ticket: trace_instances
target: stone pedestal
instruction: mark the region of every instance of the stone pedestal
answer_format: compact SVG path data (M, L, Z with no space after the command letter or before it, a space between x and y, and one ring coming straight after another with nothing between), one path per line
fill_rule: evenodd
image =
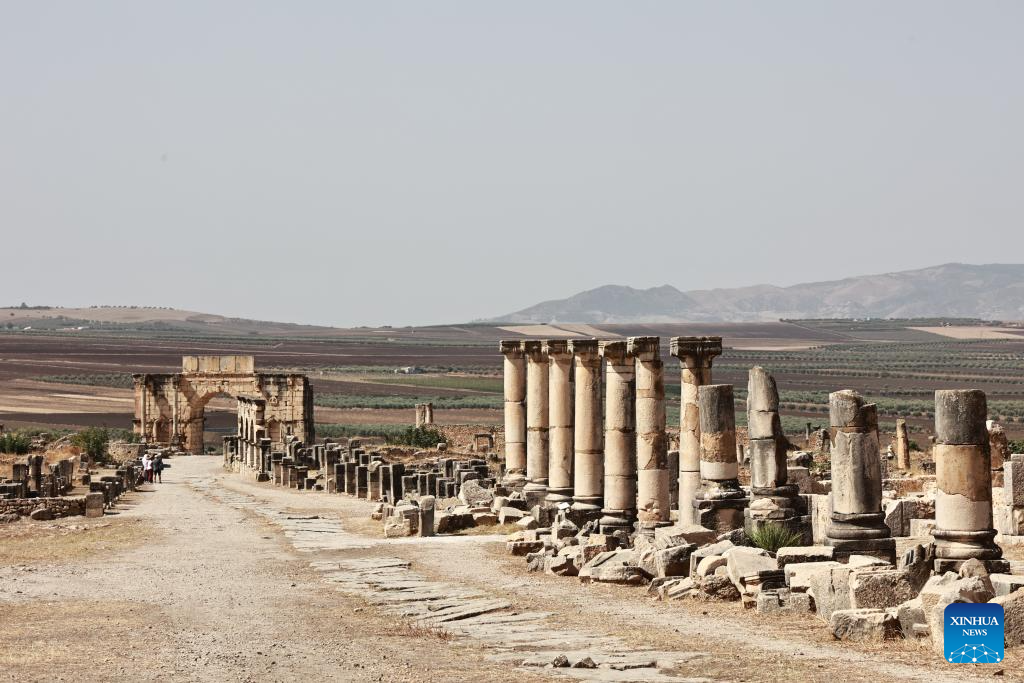
M573 510L577 516L586 520L599 518L603 500L604 459L601 356L597 339L569 340L569 351L574 355L575 371L574 391L575 395L574 436L574 473Z
M418 499L419 506L418 515L418 535L422 537L435 536L434 522L435 512L435 500L434 496L424 496Z
M678 478L678 497L679 523L683 525L696 523L694 501L700 488L700 425L698 399L699 386L710 384L713 358L722 353L721 337L674 337L671 341L671 355L678 358L681 369L680 444Z
M940 390L935 393L935 426L936 442L933 452L936 468L936 516L934 532L936 555L935 568L937 572L956 571L964 561L974 558L985 562L991 572L1008 572L1008 563L1002 560L1002 551L994 541L996 533L993 523L991 467L988 432L986 426L987 409L985 393L977 390Z
M526 451L526 485L523 490L532 498L542 498L546 496L548 486L549 432L549 367L548 360L541 341L531 340L522 343L526 357L527 383L526 416L527 436Z
M669 493L668 444L666 429L664 370L660 354L660 339L656 337L630 337L627 343L628 352L635 358L637 482L637 511L638 527L641 532L653 536L655 528L670 525Z
M525 483L526 455L526 362L521 343L516 341L500 341L500 350L504 357L503 366L504 400L505 450L505 480L507 485L517 487Z
M723 533L743 526L744 520L743 512L749 502L739 484L736 450L734 394L732 385L704 385L698 389L700 444L700 487L693 500L694 520L700 526Z
M605 444L604 477L604 506L600 523L601 533L613 533L620 530L631 532L636 515L636 454L635 431L635 389L634 358L628 354L626 341L604 341L599 344L600 354L606 361Z
M830 394L830 422L835 435L831 453L832 496L833 510L825 544L835 547L834 557L843 562L853 554L869 555L895 564L895 543L890 530L885 524L881 505L882 493L880 451L877 430L877 417L875 404L866 404L860 395L850 389Z
M548 359L549 367L548 399L549 405L548 448L548 486L547 501L551 503L571 502L573 493L573 412L574 399L572 381L572 369L573 359L566 340L547 340L544 345L544 351Z
M806 544L812 543L810 519L799 516L800 502L798 485L788 484L787 440L781 426L778 392L774 378L760 366L749 370L747 408L749 445L746 452L751 474L751 505L745 512L744 528L749 535L762 526L776 524L801 534Z

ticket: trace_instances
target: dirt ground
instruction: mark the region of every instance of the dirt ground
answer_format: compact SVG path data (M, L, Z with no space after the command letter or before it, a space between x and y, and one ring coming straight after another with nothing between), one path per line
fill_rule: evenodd
M510 600L518 610L544 609L554 624L617 637L636 644L700 652L681 674L690 679L791 681L876 680L969 680L1000 673L1002 680L1021 680L1024 664L1016 655L1002 667L945 665L928 649L909 643L863 646L831 642L824 625L810 617L789 621L765 619L732 605L653 601L639 588L584 585L573 579L527 574L522 559L505 556L500 536L470 536L453 545L444 539L383 541L376 526L366 522L370 504L340 495L287 491L220 471L218 458L176 458L163 483L127 497L113 513L95 521L78 518L46 523L20 522L0 529L0 680L25 681L138 680L283 681L308 680L401 681L549 681L557 670L525 669L494 661L479 643L408 625L357 597L333 590L309 564L329 553L297 551L280 528L259 515L234 508L191 484L213 481L208 490L244 493L273 510L314 514L339 521L348 532L367 534L367 548L335 551L335 557L399 556L410 560L418 573Z

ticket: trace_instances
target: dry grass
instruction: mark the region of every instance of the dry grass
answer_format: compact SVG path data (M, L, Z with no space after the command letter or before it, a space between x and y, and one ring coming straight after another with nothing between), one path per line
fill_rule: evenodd
M153 538L156 532L139 520L87 520L83 517L72 517L50 523L33 522L25 519L16 523L0 526L0 565L24 564L58 562L85 558L92 555L119 550Z
M101 662L108 672L114 664L124 665L130 662L132 650L128 643L137 642L139 635L151 628L163 630L167 624L165 617L156 606L128 602L69 600L2 605L3 636L0 640L0 669L13 680L35 680L44 671L49 680L56 680L73 672L88 671Z
M497 525L479 526L463 530L454 535L508 535L522 529L514 524L495 524Z
M446 642L452 641L456 638L451 632L439 627L422 624L417 622L405 621L401 621L388 631L390 635L418 638L434 638Z

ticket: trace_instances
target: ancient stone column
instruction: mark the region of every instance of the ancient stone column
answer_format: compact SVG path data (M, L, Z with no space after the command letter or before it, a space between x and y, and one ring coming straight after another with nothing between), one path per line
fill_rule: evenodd
M606 398L604 478L604 505L600 526L602 533L611 533L621 530L630 532L636 515L636 453L635 430L635 385L634 358L627 353L627 341L604 341L599 344L600 355L606 360Z
M957 571L963 561L973 558L987 562L990 572L1008 572L1008 563L1000 561L1003 552L994 542L996 531L993 527L992 490L989 436L986 426L987 408L985 393L978 390L940 390L935 393L935 425L936 443L932 452L936 467L936 524L933 533L936 549L936 572Z
M909 441L906 422L906 419L897 419L896 424L896 431L894 445L898 469L903 470L910 470L909 445Z
M548 487L549 429L549 363L541 341L537 340L530 340L522 342L526 358L527 382L526 415L527 419L526 472L527 483L525 489L530 495L527 500L534 504L545 497Z
M598 342L595 338L584 340L570 340L568 348L574 357L575 369L574 391L575 395L574 422L574 473L573 508L583 516L596 516L600 511L603 501L604 455L603 436L602 373Z
M863 398L854 391L844 390L831 393L829 399L830 421L835 434L831 454L832 498L833 511L825 543L834 547L836 559L844 560L853 554L871 555L895 564L895 542L888 527L884 522L882 507L881 457L877 430L877 415L875 404L865 404Z
M670 525L669 493L668 442L666 430L664 371L660 350L660 339L656 337L630 337L627 343L627 351L635 358L637 485L637 516L640 531L652 534L655 528Z
M680 361L681 374L680 447L679 458L678 489L679 521L683 525L695 522L693 502L700 487L700 429L698 399L698 390L701 385L710 384L713 358L722 353L721 337L673 337L671 341L670 353Z
M430 495L419 497L418 522L418 535L422 537L435 536L435 526L434 522L435 512L435 497Z
M749 371L748 382L747 414L749 445L747 450L751 479L751 505L745 512L745 529L749 535L760 527L769 524L778 524L809 537L809 525L803 525L796 519L799 506L799 486L788 484L787 440L782 429L779 411L779 396L774 378L762 367L754 367Z
M573 407L572 367L573 359L566 340L549 340L544 343L544 352L547 356L549 364L549 413L548 442L549 455L547 500L554 503L571 501L573 492Z
M432 402L427 402L429 403L424 404L424 425L434 425L434 408Z
M500 341L500 350L504 357L503 367L504 381L505 464L505 476L508 483L513 485L522 484L525 478L526 462L526 362L521 343L513 341Z
M743 510L749 502L739 484L736 444L734 394L732 385L705 385L698 388L698 398L700 441L700 485L693 502L695 522L703 527L723 533L743 526L744 520Z

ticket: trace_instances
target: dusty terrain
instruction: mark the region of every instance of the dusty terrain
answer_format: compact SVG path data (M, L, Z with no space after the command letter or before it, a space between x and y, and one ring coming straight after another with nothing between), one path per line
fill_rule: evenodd
M511 603L517 612L548 611L544 628L579 633L596 642L610 637L629 647L666 649L681 657L669 679L648 679L645 672L597 670L607 680L971 680L999 673L1003 680L1020 680L1024 665L1015 654L1003 667L947 665L918 645L857 646L830 642L825 627L812 618L783 622L760 618L733 605L651 601L640 588L582 585L574 580L525 573L523 561L503 555L501 537L482 536L384 541L367 517L371 504L336 495L296 492L253 483L219 469L219 458L176 458L164 482L119 503L117 513L100 519L11 525L0 532L0 672L9 681L136 680L290 681L295 680L407 681L412 680L533 681L570 671L516 666L530 651L508 653L441 629L418 628L367 601L370 595L336 590L329 575L313 570L317 564L404 558L419 575L457 591L468 588ZM45 553L26 544L25 528L35 524ZM302 523L318 525L312 535L294 531Z

